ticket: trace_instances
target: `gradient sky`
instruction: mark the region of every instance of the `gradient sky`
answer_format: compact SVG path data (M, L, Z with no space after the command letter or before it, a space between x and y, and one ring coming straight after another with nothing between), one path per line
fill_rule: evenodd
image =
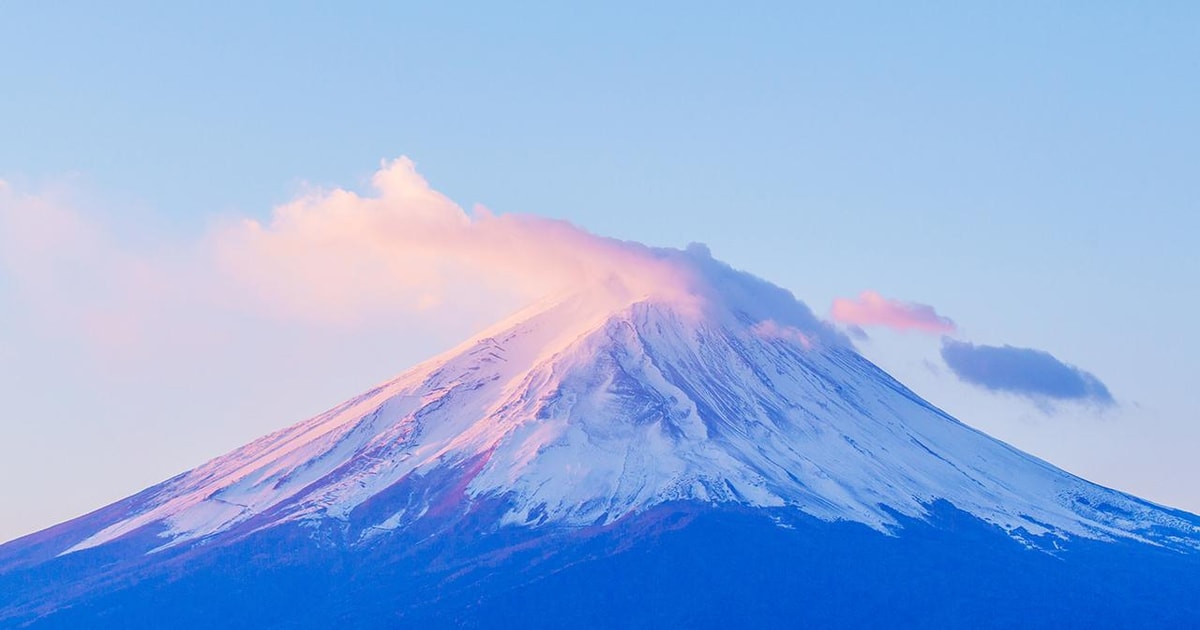
M546 4L442 3L426 8L304 3L59 3L0 4L0 174L10 213L0 232L0 540L34 530L115 500L268 432L314 414L451 345L511 305L478 298L479 307L433 317L381 307L340 319L213 313L138 301L136 287L94 281L201 247L223 226L267 220L278 205L335 187L367 193L382 161L409 155L432 187L463 207L565 219L594 233L669 247L705 242L715 256L787 288L824 316L839 297L864 305L877 293L887 313L863 320L859 349L928 399L971 424L1084 477L1169 504L1200 512L1200 405L1192 392L1200 366L1200 247L1200 5L1193 3L949 3L778 4L605 3L586 8ZM1030 357L1048 355L1103 383L1113 402L1030 397L959 380L944 361L941 335ZM139 316L118 335L96 340L97 322L77 316L85 303ZM58 223L23 224L40 203Z

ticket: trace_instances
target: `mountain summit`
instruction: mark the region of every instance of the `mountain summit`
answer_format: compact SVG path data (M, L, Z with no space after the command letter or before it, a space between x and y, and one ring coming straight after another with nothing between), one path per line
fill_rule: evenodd
M46 625L153 625L165 619L290 627L348 621L361 625L407 622L490 625L540 611L533 625L744 622L864 624L889 617L913 625L1024 619L1007 598L1020 599L1035 619L1078 619L1080 605L1105 618L1177 621L1199 615L1196 605L1169 599L1200 585L1200 519L1080 479L971 428L926 402L855 352L850 342L783 290L715 260L700 246L685 251L655 250L654 257L674 273L672 283L636 283L604 276L586 290L543 300L452 350L318 416L282 430L94 513L0 547L0 622ZM836 602L861 590L867 608L838 615ZM749 594L729 581L763 585ZM704 601L715 596L729 600L721 610Z

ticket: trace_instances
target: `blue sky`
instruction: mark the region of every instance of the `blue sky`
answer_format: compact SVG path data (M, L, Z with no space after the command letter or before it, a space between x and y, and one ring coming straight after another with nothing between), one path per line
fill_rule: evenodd
M409 155L432 186L463 206L562 218L599 234L671 247L704 241L717 257L786 287L823 315L835 299L868 291L932 306L955 322L963 342L1041 350L1100 379L1117 403L1108 407L1019 397L961 383L941 360L939 336L871 328L861 350L925 396L970 423L1096 481L1196 511L1200 409L1189 390L1200 367L1200 334L1193 323L1200 283L1200 141L1200 8L1191 3L844 4L606 4L584 8L548 3L341 7L263 2L167 6L160 3L29 3L0 5L0 177L12 191L58 200L107 230L122 249L185 247L222 220L263 218L313 184L363 190L382 160ZM455 342L478 321L373 323L352 329L226 321L224 343L127 353L117 362L58 326L15 272L0 272L0 395L8 402L0 429L0 504L23 506L0 530L4 539L114 500L279 426L301 419Z

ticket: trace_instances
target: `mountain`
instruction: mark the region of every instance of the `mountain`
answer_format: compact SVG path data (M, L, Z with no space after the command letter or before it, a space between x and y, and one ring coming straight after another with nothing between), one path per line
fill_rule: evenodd
M678 285L639 292L617 278L533 306L454 349L316 417L283 429L99 511L0 546L0 624L39 627L311 627L342 623L356 627L435 626L923 626L1151 626L1200 624L1200 518L1087 482L971 428L929 404L855 352L852 344L785 291L691 249L656 253L680 270Z

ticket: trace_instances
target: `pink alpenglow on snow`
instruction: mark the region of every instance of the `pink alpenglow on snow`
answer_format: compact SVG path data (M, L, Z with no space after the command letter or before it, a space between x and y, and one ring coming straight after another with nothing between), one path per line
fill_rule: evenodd
M806 349L810 349L814 346L810 336L797 328L790 326L782 325L772 319L767 319L759 322L751 327L751 332L760 337L766 339L781 339L794 342L800 345Z
M912 330L934 334L948 334L957 331L957 325L949 318L939 315L932 306L887 298L874 291L868 290L862 292L856 299L838 298L834 300L831 311L831 318L839 323L857 326L882 326L902 331Z

